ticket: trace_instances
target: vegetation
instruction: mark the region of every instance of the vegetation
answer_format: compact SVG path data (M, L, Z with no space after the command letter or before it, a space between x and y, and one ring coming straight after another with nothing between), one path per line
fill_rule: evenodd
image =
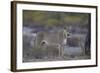
M23 12L23 16L24 24L25 24L29 25L29 23L33 23L30 25L35 25L35 24L46 28L54 26L65 26L66 25L67 26L69 24L73 25L77 24L84 25L88 24L89 14L87 13L78 13L64 12L55 12L51 11L53 12L47 11L33 11L29 10L31 11L27 10L24 10Z

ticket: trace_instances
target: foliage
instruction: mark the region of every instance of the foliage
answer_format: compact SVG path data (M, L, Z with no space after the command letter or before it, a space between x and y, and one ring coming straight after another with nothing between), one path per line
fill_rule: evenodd
M23 13L23 19L24 23L33 23L35 25L36 24L37 26L37 24L42 26L46 28L54 26L60 25L64 26L68 24L73 24L71 25L77 24L84 25L90 23L88 22L89 20L89 14L87 13L78 13L64 12L60 12L46 11L34 11L24 10Z

